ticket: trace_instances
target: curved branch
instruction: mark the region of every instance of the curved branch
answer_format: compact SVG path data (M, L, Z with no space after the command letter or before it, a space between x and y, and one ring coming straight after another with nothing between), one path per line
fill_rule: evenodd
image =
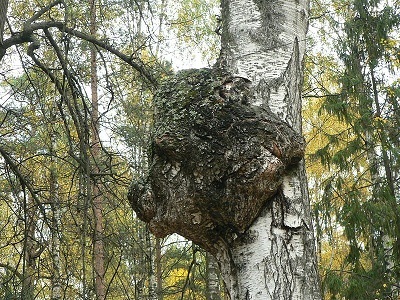
M32 43L28 48L28 54L32 59L37 66L49 77L51 81L55 86L57 90L62 98L63 102L67 105L68 111L69 111L78 135L80 140L84 140L80 130L77 129L81 127L82 122L77 116L74 108L70 102L67 98L65 94L63 85L57 78L35 55L34 50L38 48L38 46L36 43ZM70 150L69 153L79 164L83 169L85 165L85 162L75 155L73 149L71 142L71 135L65 115L63 111L62 105L61 101L56 104L62 118L65 129L68 137L68 141ZM69 77L70 73L68 72L67 76L69 81L71 90L74 88L73 80ZM72 98L74 96L73 90L71 91ZM63 70L66 72L68 70Z
M56 28L62 32L66 33L91 43L113 54L134 68L155 88L156 88L158 84L156 79L145 67L142 63L135 62L132 55L129 56L116 49L111 45L106 42L98 40L93 36L65 26L65 22L53 21L41 22L31 24L27 23L25 25L23 31L15 34L11 37L3 42L3 45L0 45L0 61L3 57L6 49L15 45L33 42L35 42L33 35L34 32L38 30L47 30L51 28Z
M19 273L15 266L14 267L10 265L4 263L0 263L0 268L2 268L10 271L16 275L22 282L24 278L23 274Z
M14 174L19 180L22 186L26 187L37 205L43 217L44 222L50 227L48 228L52 228L47 219L45 209L39 199L36 192L35 191L29 181L21 172L18 167L10 156L8 152L1 147L0 148L0 154L4 159L5 163L9 166Z
M30 18L25 22L24 26L29 25L40 18L40 17L48 11L55 6L59 4L64 4L64 0L57 0L47 5L37 12Z
M54 85L61 97L61 102L56 102L57 107L60 114L68 137L69 153L80 165L81 161L74 153L73 148L71 142L71 133L69 129L68 123L62 107L63 101L67 105L68 109L71 114L72 121L77 129L79 125L73 109L65 94L63 85L51 71L37 58L34 51L36 47L35 48L33 42L28 48L28 54L43 73L49 77L51 81ZM81 138L79 130L76 130L81 140Z
M141 74L145 77L147 81L157 88L157 81L155 77L145 69L144 65L141 62L140 64L134 61L132 55L129 56L119 51L109 44L103 41L98 40L92 36L70 28L56 26L60 31L68 33L76 37L80 38L89 42L113 54L137 70Z

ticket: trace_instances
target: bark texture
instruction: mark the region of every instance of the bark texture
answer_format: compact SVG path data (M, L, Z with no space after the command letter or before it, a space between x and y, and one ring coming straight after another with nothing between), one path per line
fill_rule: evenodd
M104 300L106 296L105 269L105 255L103 217L103 205L104 197L101 190L101 182L94 179L90 181L91 187L92 206L94 221L93 244L93 255L94 287L96 296L96 300ZM90 51L91 89L91 102L92 107L91 118L91 150L94 161L90 171L94 174L98 174L101 172L98 164L101 159L100 127L99 120L99 108L98 85L97 62L97 48L92 44ZM90 21L89 29L92 36L95 36L97 32L96 7L96 0L89 0L90 11L89 15Z
M229 247L221 246L217 255L232 299L321 299L316 268L316 258L305 171L302 161L284 175L281 188L246 232ZM222 17L223 21L222 48L219 65L233 74L250 79L255 95L253 105L270 108L281 120L287 122L301 135L301 92L303 73L303 61L308 18L309 0L222 0Z
M308 0L222 0L222 51L215 70L202 69L182 71L162 85L155 99L154 130L150 152L149 174L147 178L132 185L129 195L130 202L140 218L149 223L153 233L161 237L174 231L196 242L216 257L230 298L236 300L253 299L321 299L318 282L312 225L303 157L304 143L301 137L301 89L309 4Z
M49 189L50 187L50 202L52 214L51 223L52 226L50 231L51 233L51 249L52 263L51 286L51 300L62 300L62 288L61 265L61 254L60 247L61 241L60 239L61 235L60 231L61 223L61 208L59 196L58 176L56 167L54 159L56 155L54 150L56 142L56 133L52 132L50 137L51 141L50 154L51 159L50 168Z
M222 300L220 288L220 284L218 275L219 269L218 263L217 262L214 256L207 252L206 255L206 281L207 285L206 292L206 299L209 300Z
M304 155L304 139L289 126L266 109L249 105L253 97L248 80L208 69L182 71L164 83L160 88L155 100L154 130L151 143L149 176L142 183L133 183L129 196L132 206L140 218L150 224L150 229L156 236L163 237L171 233L176 232L193 241L215 255L217 251L216 244L219 240L229 244L249 227L272 196L276 193L282 182L284 172L290 166L296 164Z
M0 0L0 45L3 45L4 29L7 17L8 0Z

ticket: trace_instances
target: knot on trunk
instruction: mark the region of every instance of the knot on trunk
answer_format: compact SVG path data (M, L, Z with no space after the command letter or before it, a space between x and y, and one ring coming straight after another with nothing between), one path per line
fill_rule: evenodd
M163 83L154 99L154 127L150 147L148 177L132 184L128 197L139 218L150 224L150 230L157 236L162 237L175 232L193 241L214 254L214 244L221 239L228 243L249 227L272 196L276 193L282 182L282 175L289 166L295 164L303 157L305 144L303 138L288 125L266 109L250 105L252 98L250 82L246 79L209 69L183 70Z

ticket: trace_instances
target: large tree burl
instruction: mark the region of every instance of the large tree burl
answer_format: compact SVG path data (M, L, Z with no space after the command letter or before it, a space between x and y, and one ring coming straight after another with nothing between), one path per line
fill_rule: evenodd
M289 166L295 164L303 157L305 145L303 138L290 127L266 109L250 105L252 96L249 80L210 69L194 69L182 71L167 80L161 86L154 100L154 126L150 148L148 177L132 184L128 197L139 218L148 223L152 232L159 237L175 232L193 241L212 253L215 253L214 244L221 239L228 243L249 227L269 200L278 190L282 182L282 175Z

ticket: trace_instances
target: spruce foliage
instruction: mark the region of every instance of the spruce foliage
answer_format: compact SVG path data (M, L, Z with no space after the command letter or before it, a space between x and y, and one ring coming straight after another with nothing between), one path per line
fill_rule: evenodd
M319 91L319 98L313 97L313 105L318 107L320 117L328 118L335 128L328 128L323 123L317 133L315 128L309 131L321 136L322 142L316 147L316 140L309 140L313 148L309 157L309 165L320 162L325 168L326 172L319 179L311 167L309 168L311 176L316 182L310 186L313 194L321 252L321 266L324 291L327 299L395 299L399 294L400 233L399 188L399 91L399 47L398 34L400 19L398 4L394 3L390 7L380 0L354 0L350 1L336 1L324 7L330 12L322 20L339 34L331 41L335 48L330 56L338 62L328 83L325 77L325 89L312 83ZM328 253L331 257L332 261L325 260ZM332 13L330 9L341 7Z

